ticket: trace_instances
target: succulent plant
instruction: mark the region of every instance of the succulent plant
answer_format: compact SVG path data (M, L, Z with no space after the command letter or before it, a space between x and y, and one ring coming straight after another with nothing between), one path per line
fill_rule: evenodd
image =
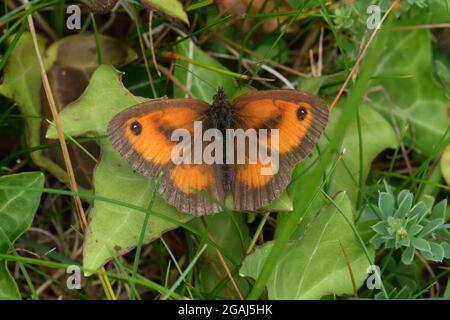
M401 190L396 197L391 188L385 184L386 188L386 192L379 192L378 201L378 205L372 205L367 207L369 216L378 220L380 220L371 227L377 233L371 238L371 243L378 249L383 247L389 249L403 249L402 256L402 263L409 264L413 261L416 250L419 251L424 258L431 261L441 261L445 258L450 259L450 234L448 231L449 225L446 225L447 199L441 201L432 207L434 200L429 198L425 201L419 201L414 204L414 195L408 190Z

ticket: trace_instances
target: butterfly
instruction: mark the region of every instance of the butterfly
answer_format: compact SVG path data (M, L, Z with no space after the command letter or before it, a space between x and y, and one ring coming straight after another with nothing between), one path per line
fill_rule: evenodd
M227 196L230 192L233 196L232 210L237 211L255 211L269 204L283 192L289 185L294 167L311 152L326 126L329 112L326 102L316 96L295 90L287 89L257 91L244 94L232 100L228 99L223 89L219 87L211 105L203 101L195 99L156 99L133 106L117 114L108 124L107 133L113 146L135 171L156 180L162 174L158 188L159 194L179 211L197 216L221 212ZM256 157L252 152L257 150Z

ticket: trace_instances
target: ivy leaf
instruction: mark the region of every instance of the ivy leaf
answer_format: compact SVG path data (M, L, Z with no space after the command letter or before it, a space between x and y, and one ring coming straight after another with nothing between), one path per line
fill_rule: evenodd
M144 213L132 208L134 207L147 208L152 195L153 185L149 178L136 173L111 145L108 139L104 138L99 141L102 151L100 160L94 172L94 188L96 196L112 199L129 205L122 206L106 201L95 201L91 212L92 218L85 238L83 263L86 268L96 270L112 257L126 253L137 245L144 218ZM60 121L65 133L72 136L78 136L93 133L100 135L105 135L107 124L114 115L130 106L146 101L145 99L134 96L123 86L119 72L109 65L102 65L94 73L87 89L78 100L64 109L60 114ZM144 243L148 243L157 238L163 233L177 227L181 223L189 221L193 216L180 213L158 196L154 202L145 235ZM56 128L50 127L47 134L48 138L56 138Z
M345 257L343 251L343 247L348 257L357 287L361 286L367 275L366 271L369 263L361 245L347 221L335 207L331 204L326 207L311 224L302 238L290 242L277 263L267 285L269 299L318 299L327 294L333 294L340 295L353 293L352 283ZM269 241L267 244L259 248L245 259L240 272L244 276L249 276L256 279L259 275L269 253L274 243ZM352 207L348 196L343 192L336 195L335 202L348 220L352 222ZM374 253L370 251L371 259L373 259Z
M5 255L18 238L30 227L39 204L42 192L33 190L27 190L30 188L43 188L44 184L44 175L40 172L30 172L12 175L8 175L0 177L0 253ZM0 300L11 299L20 299L21 296L13 277L9 273L5 260L0 259ZM19 187L19 190L7 189L7 187Z
M416 150L426 155L433 155L434 149L444 136L449 124L449 111L450 99L446 96L446 92L433 76L433 61L430 32L426 30L404 30L396 32L391 32L385 44L385 51L371 86L378 89L368 96L372 105L378 110L390 121L394 120L396 125L401 129L409 123L410 128L404 140ZM413 25L423 22L417 20L403 21L407 25ZM415 55L409 55L412 51Z
M342 144L342 149L346 149L341 162L336 168L330 184L331 192L334 193L341 191L345 191L352 202L356 205L359 189L360 180L365 183L373 161L383 150L390 148L396 148L398 144L398 140L392 127L375 109L363 104L359 108L361 127L361 147L359 142L357 122L354 120L348 129ZM319 144L322 147L326 144L327 138L332 136L334 131L336 121L339 119L342 112L342 106L346 102L342 102L334 109L331 115L330 122L326 130L326 134L321 140ZM360 166L360 146L362 149L362 169Z

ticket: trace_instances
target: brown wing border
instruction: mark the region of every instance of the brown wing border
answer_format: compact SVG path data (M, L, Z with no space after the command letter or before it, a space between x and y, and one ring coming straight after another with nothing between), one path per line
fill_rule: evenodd
M287 188L291 181L293 171L298 163L303 159L310 154L324 130L328 122L329 110L326 102L317 96L307 93L291 89L281 89L277 90L271 90L251 92L238 97L232 101L233 106L237 112L251 101L267 99L274 100L285 100L290 102L299 103L305 102L312 106L313 110L313 122L300 144L291 152L284 154L280 154L280 164L278 172L268 184L260 188L249 189L245 185L237 183L235 178L238 173L238 168L234 168L234 173L232 186L232 190L234 201L234 209L238 211L254 211L268 205L283 192Z

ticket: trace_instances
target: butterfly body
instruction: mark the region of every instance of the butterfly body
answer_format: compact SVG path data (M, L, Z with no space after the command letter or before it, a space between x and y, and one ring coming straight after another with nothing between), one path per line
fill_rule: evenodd
M272 90L249 93L230 101L220 88L210 105L200 100L190 99L159 99L143 103L122 111L112 119L108 126L108 135L113 146L138 172L156 179L163 172L161 183L158 191L167 201L181 211L197 215L220 212L226 196L230 191L233 195L233 209L237 211L254 211L268 204L285 190L289 183L295 165L310 152L325 127L328 117L328 108L322 100L312 95L292 90ZM181 149L179 143L187 134L188 138ZM174 161L174 155L184 160L180 162ZM257 150L255 157L252 150Z

